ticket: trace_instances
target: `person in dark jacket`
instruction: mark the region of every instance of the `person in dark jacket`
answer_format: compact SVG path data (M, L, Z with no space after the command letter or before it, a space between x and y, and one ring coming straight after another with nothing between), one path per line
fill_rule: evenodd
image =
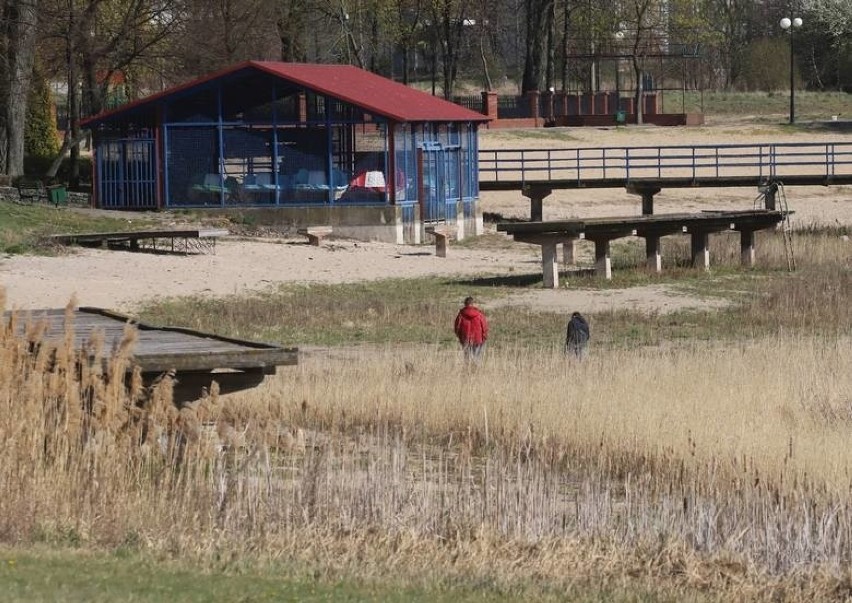
M457 314L454 324L454 331L463 349L465 360L478 364L482 356L488 336L488 323L484 314L475 306L473 297L467 297L464 301L464 305Z
M590 338L590 329L587 320L578 312L573 312L567 327L565 347L566 354L572 355L582 360L586 355L587 351L588 342Z

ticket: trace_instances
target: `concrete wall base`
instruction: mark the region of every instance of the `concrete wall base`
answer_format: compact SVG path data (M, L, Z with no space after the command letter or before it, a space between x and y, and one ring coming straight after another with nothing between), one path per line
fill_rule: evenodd
M274 207L262 208L223 208L215 211L236 220L269 227L284 234L295 234L298 229L313 226L332 226L333 235L365 241L376 241L415 245L431 241L426 236L424 224L421 219L419 206L407 207L390 205L358 206L341 204L332 206ZM457 220L449 221L447 225L452 227L454 236L457 240L485 233L480 201L476 200L473 205L473 215L463 217L463 208L459 208Z

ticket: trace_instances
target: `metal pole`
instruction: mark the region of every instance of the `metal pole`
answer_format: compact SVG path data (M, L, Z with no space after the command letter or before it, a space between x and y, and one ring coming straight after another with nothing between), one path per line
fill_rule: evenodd
M792 125L795 121L795 105L794 96L795 92L794 63L794 36L793 31L794 27L792 24L790 27L790 99L789 122Z

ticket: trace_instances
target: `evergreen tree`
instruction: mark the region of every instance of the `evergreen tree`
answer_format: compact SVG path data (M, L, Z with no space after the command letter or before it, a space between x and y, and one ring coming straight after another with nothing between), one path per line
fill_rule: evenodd
M27 117L24 137L26 157L36 159L51 159L58 153L60 145L56 122L56 115L55 106L49 86L44 74L37 65L34 70L27 102Z

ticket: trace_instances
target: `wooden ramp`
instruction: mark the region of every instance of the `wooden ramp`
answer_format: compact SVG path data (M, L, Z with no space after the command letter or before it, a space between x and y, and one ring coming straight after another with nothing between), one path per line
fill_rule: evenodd
M223 229L166 229L162 230L153 230L118 232L90 233L74 233L45 236L45 241L63 245L97 246L105 248L116 248L134 250L167 251L178 253L196 253L215 250L215 239L227 236L229 232Z
M137 340L133 350L133 363L141 368L144 382L149 384L167 372L173 372L176 378L175 401L180 402L200 398L203 388L209 388L214 379L218 384L221 392L226 393L251 388L261 383L266 375L275 374L277 366L294 365L298 363L298 349L223 337L188 329L171 327L156 327L135 321L128 316L98 308L82 307L73 311L71 319L75 349L82 349L97 331L103 334L104 353L107 357L121 342L126 324L132 324L138 331ZM65 309L44 309L18 313L17 330L19 335L24 335L26 322L36 323L43 322L46 328L41 340L54 345L63 345L66 326ZM8 324L11 313L6 311L3 321Z

